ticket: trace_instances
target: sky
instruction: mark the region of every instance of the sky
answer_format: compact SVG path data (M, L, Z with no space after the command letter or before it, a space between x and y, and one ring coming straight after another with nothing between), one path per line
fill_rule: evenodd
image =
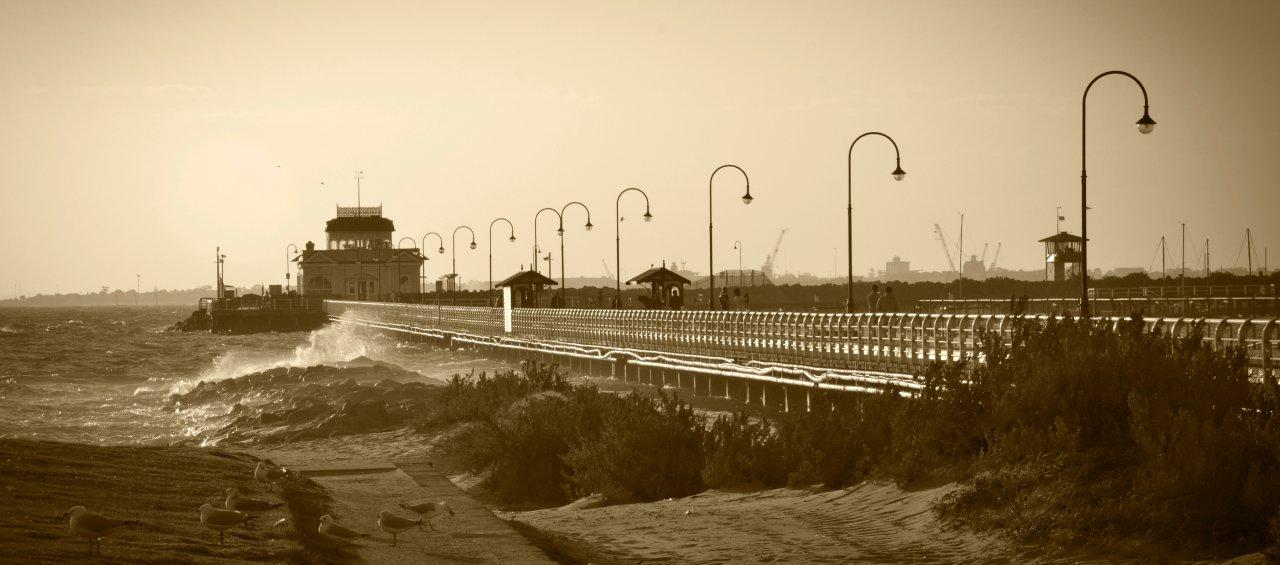
M853 272L861 276L897 254L920 270L944 270L947 264L933 224L954 240L964 212L967 254L1001 242L1000 267L1031 269L1043 265L1041 238L1053 233L1056 207L1062 206L1063 229L1079 233L1081 95L1088 81L1105 70L1126 70L1144 82L1157 128L1150 136L1135 131L1143 100L1135 83L1116 75L1099 80L1088 98L1090 267L1160 267L1157 244L1168 235L1171 265L1178 261L1180 222L1188 224L1187 262L1195 263L1209 237L1214 268L1240 266L1245 227L1280 265L1280 64L1280 2L1056 1L801 2L599 0L586 2L0 2L0 240L0 293L70 292L111 288L185 288L213 283L215 246L226 252L229 284L283 283L287 244L322 243L336 204L355 205L355 172L363 171L363 203L383 206L401 238L441 232L448 250L456 226L474 227L479 248L470 251L465 227L458 235L457 270L465 280L487 279L488 227L499 216L515 222L516 244L497 226L493 246L495 278L529 264L534 213L577 200L589 206L594 230L586 233L581 208L565 214L568 276L600 276L614 269L615 199L621 189L639 186L649 195L654 222L642 224L643 199L631 192L621 202L621 270L627 276L667 259L707 272L708 175L721 164L737 164L750 175L753 205L742 205L743 179L728 168L716 176L714 189L716 269L737 268L739 240L744 268L759 267L785 228L776 270L828 276L846 271L847 150L852 139L867 131L885 131L899 143L906 180L893 181L894 149L881 138L865 138L853 152ZM427 276L448 273L451 254L432 254ZM538 240L555 248L554 225L543 214Z

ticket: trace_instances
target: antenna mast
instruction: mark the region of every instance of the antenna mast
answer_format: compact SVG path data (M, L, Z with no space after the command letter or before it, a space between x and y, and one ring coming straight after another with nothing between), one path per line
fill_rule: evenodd
M363 171L358 171L354 179L357 181L357 214L361 214L359 211L362 205L361 200L361 183L363 176Z

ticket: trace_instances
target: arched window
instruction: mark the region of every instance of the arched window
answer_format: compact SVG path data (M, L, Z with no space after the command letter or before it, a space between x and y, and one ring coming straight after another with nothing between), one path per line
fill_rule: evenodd
M315 276L307 280L304 293L309 294L326 294L331 293L333 288L332 283L328 278L320 276Z

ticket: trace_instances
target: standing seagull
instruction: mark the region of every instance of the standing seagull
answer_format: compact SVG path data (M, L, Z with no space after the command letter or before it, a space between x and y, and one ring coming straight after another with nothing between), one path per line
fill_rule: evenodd
M434 531L436 531L431 521L435 517L442 515L446 513L450 516L454 516L455 513L446 502L441 501L439 502L422 502L406 504L404 503L399 504L399 507L413 511L423 516L426 520L427 525Z
M361 537L369 537L371 534L356 531L341 525L336 522L330 515L326 514L321 516L318 531L321 536L335 542L336 552L341 553L341 544L344 542L351 542Z
M206 503L200 507L200 521L206 528L218 531L220 545L224 544L224 531L233 527L247 522L257 517L240 511L215 508L212 504Z
M267 486L269 491L274 483L284 478L288 475L289 471L282 468L274 468L270 466L264 460L257 463L254 472L254 478Z
M273 503L260 499L242 496L237 488L232 487L226 490L225 509L234 510L245 512L261 512L282 507L283 503Z
M384 510L379 513L377 522L380 528L385 532L392 534L394 547L396 544L397 535L415 526L419 527L428 522L424 520L413 520L401 517Z
M100 539L123 527L130 525L140 524L140 520L124 519L114 519L90 512L83 506L74 506L63 517L70 517L69 524L70 531L74 536L89 538L89 551L92 556L95 542L101 555Z

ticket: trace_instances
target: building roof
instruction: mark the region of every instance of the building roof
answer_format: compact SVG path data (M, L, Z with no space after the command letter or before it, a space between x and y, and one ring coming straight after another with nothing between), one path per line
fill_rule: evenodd
M394 224L390 219L378 216L362 216L358 217L338 217L327 221L326 226L326 232L330 233L337 232L352 232L385 231L389 232L394 231Z
M422 263L425 259L416 248L397 249L388 248L384 249L332 249L304 251L297 260L303 264L338 263L354 263L358 262L367 263L385 262L400 263Z
M1077 236L1064 231L1054 235L1038 240L1041 242L1053 242L1057 243L1070 242L1081 242L1084 240L1079 236Z
M519 272L496 284L495 287L521 286L544 286L557 285L558 283L552 279L533 270L526 270Z
M650 268L647 270L627 281L627 284L638 283L650 283L663 284L668 283L691 284L690 280L664 266Z

